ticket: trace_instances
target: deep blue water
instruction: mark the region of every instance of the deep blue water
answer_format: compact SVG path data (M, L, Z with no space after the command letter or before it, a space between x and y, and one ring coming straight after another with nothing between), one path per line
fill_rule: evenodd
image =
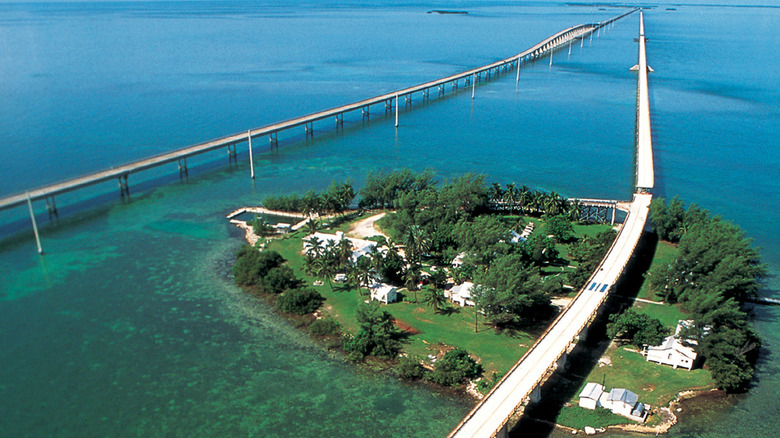
M239 149L239 165L228 166L225 154L215 152L191 163L189 179L180 183L174 166L131 176L132 202L119 202L114 182L59 197L60 222L49 222L37 204L46 256L38 257L24 208L0 215L0 436L158 436L162 435L321 436L444 436L470 408L467 403L381 377L371 376L326 355L261 304L242 296L227 277L231 255L242 241L223 217L230 211L273 194L324 188L334 179L352 178L358 186L369 169L432 168L442 180L469 171L485 173L490 181L516 182L573 196L628 198L633 184L635 76L627 69L636 62L637 16L631 16L585 45L524 68L517 84L513 74L477 87L475 100L463 92L402 111L399 130L378 109L368 124L347 116L344 132L336 133L323 121L312 140L304 141L302 131L283 134L278 152L264 153L264 142L255 141L256 181L250 181L246 150ZM405 87L516 54L562 28L619 15L621 8L554 3L477 2L335 3L297 1L282 5L272 2L213 2L0 4L0 196L179 147ZM766 294L779 294L780 246L777 239L780 117L780 75L775 52L780 12L771 2L753 2L766 7L676 5L676 12L657 7L645 13L649 65L658 195L683 197L740 224L754 238L770 268ZM773 436L778 427L778 308L758 308L756 325L766 341L756 385L742 402L711 417L694 419L676 429L673 436ZM469 10L468 16L425 14L429 9Z

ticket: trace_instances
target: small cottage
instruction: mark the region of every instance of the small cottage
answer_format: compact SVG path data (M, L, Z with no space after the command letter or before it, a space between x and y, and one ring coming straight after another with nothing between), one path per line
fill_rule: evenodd
M397 300L397 288L386 284L378 283L370 288L370 299L378 301L387 304L393 302Z
M471 299L471 291L474 286L472 282L464 282L463 284L455 286L450 289L449 297L453 302L458 304L462 307L469 306L474 306L474 303Z
M620 388L614 388L608 393L603 394L600 400L601 405L616 414L624 416L633 420L643 422L646 416L645 405L638 402L638 395L626 389Z
M593 410L597 407L601 407L600 399L604 393L604 387L597 383L589 382L581 392L579 396L579 406L584 408Z

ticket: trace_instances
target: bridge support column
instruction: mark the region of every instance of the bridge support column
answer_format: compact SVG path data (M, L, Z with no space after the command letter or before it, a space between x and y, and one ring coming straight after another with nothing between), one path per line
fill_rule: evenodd
M472 101L475 97L475 92L476 80L476 76L475 76L472 81L472 96L471 94Z
M456 80L452 82L452 87L451 85L452 90L457 90L459 86L458 81Z
M536 384L530 395L530 402L533 403L538 403L541 399L541 388L540 384Z
M516 77L516 83L520 82L519 81L520 69L521 62L520 64L520 59L519 58L516 62L517 66Z
M429 99L429 89L424 89L422 93L422 97L423 101L425 101Z
M385 100L385 109L386 113L392 110L393 99L392 98Z
M126 174L118 177L118 181L120 190L120 193L121 197L128 196L129 196L129 188L127 180L128 180L128 175Z
M187 165L186 158L185 158L178 160L178 169L180 177L181 180L183 176L188 175L188 169Z
M412 103L412 95L410 94L408 94L404 96L405 100L405 106L410 106Z
M581 331L578 336L578 340L581 341L583 341L587 339L588 332L588 328L586 325Z
M278 148L278 139L277 132L271 132L269 136L269 142L271 147L274 148L274 147Z
M58 217L58 211L56 205L55 199L52 195L51 197L47 197L45 198L47 211L49 215L50 219L53 216Z
M362 115L362 118L365 119L370 118L369 110L369 106L364 106L361 111Z
M336 124L336 130L340 129L339 128L339 127L343 128L343 113L338 113L340 114L336 114L335 120Z
M312 137L312 139L314 135L313 126L313 122L309 122L305 124L305 130L306 138Z
M495 436L495 438L508 438L508 425L504 424L498 431Z
M395 100L395 127L397 128L399 125L399 97L400 96L396 95Z
M230 160L228 161L232 163L235 159L237 162L237 157L236 153L235 144L233 144L227 146L227 151L229 159Z
M255 179L255 175L253 163L253 159L252 142L251 130L249 130L247 134L248 140L249 161L250 165L250 177L251 179Z
M43 254L40 238L34 213L32 206L31 198L28 191L27 193L27 202L30 215L37 246L38 252L39 254Z
M565 368L567 364L567 353L564 352L561 356L556 362L556 369L563 370L565 370Z
M444 86L443 84L439 84L438 87L438 95L440 95L440 96L444 94Z

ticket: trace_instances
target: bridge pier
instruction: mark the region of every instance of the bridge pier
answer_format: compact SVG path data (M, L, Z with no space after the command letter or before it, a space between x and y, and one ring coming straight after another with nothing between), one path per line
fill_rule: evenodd
M438 95L440 96L444 94L444 86L443 84L439 84L438 87Z
M422 97L423 101L425 101L429 99L429 89L425 88L422 93Z
M397 94L395 97L395 127L397 128L399 125L399 97Z
M412 96L411 94L407 94L405 95L404 96L405 106L411 106L412 102Z
M556 369L559 370L565 370L567 363L567 356L568 356L566 352L564 352L561 356L556 362Z
M339 113L335 115L336 129L338 132L339 127L343 128L343 113Z
M274 147L278 148L278 139L277 132L271 132L269 135L269 141L271 148L275 148Z
M251 131L250 129L247 133L248 145L249 156L250 170L250 178L254 180L255 178L254 168L253 164L253 160L252 141Z
M46 197L45 199L47 211L51 220L52 216L58 217L58 212L54 196L50 196L52 197Z
M458 80L456 80L452 82L451 88L453 91L458 89L459 85Z
M305 134L307 139L314 136L313 126L313 122L307 122L309 123L305 123L304 128L305 126Z
M37 246L39 254L43 254L40 238L35 217L34 212L32 207L32 203L31 198L29 192L26 193L28 207L30 215Z
M120 193L121 197L129 196L128 176L129 175L125 174L118 177L118 182L120 190Z
M237 161L236 147L235 144L230 144L228 145L227 146L227 151L230 164L234 161Z
M365 105L361 110L362 118L365 119L370 118L369 107L369 106Z
M390 98L385 100L385 109L386 113L392 110L393 104L393 98Z
M495 436L495 438L508 438L508 425L504 424L498 431Z
M530 402L533 403L537 403L542 400L541 399L541 385L537 383L534 387L530 395Z
M178 169L180 177L181 180L184 175L188 176L188 169L187 165L186 158L184 158L178 160Z

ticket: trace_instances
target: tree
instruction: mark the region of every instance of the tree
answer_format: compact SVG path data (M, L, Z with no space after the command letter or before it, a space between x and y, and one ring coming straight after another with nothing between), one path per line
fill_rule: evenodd
M381 309L376 301L359 305L357 309L357 320L360 328L356 336L345 336L344 349L349 353L351 358L357 360L369 355L380 356L390 358L396 357L400 349L403 332L396 327L392 315Z
M609 317L610 322L607 325L607 335L612 338L620 338L633 345L640 347L644 345L660 345L668 334L668 330L666 330L658 319L648 317L647 315L637 313L632 307L621 314L614 314Z
M441 311L446 305L448 301L444 295L442 291L434 287L427 287L425 293L423 300L429 307L433 308L435 313L440 313Z
M417 297L418 285L421 279L421 269L420 265L416 264L410 264L404 272L403 276L404 284L409 291L415 292L415 297L414 302L417 303L418 301Z
M261 290L266 293L281 293L285 291L299 287L301 285L301 281L296 277L293 271L290 267L282 265L273 268L268 271L267 275L260 280L258 284Z
M407 257L411 263L419 263L421 260L422 254L427 253L430 248L430 239L424 229L417 225L413 225L409 227L404 235L404 242L407 254Z
M237 261L233 268L233 272L235 281L238 285L249 286L257 284L261 279L267 275L269 271L285 262L285 259L277 252L268 250L261 251L248 245L244 245L237 254Z
M483 310L486 318L497 327L506 328L537 321L550 315L552 311L548 288L534 268L526 262L520 254L511 254L498 259L483 272L475 278L476 285L472 290L472 298L479 309Z
M303 288L299 289L292 289L282 294L277 301L277 305L281 311L288 313L293 313L301 315L312 313L320 307L324 299L317 291L309 288Z
M553 235L558 242L568 242L573 238L574 232L572 224L566 216L558 215L548 218L545 224L545 233L549 235Z
M434 370L430 375L430 380L438 384L446 386L453 386L464 382L468 379L472 379L478 377L482 372L482 366L473 359L466 350L456 348L449 351L441 358L436 361Z
M396 367L396 371L400 377L409 380L418 380L424 377L426 373L425 369L422 365L419 357L406 355L400 358L399 363Z

